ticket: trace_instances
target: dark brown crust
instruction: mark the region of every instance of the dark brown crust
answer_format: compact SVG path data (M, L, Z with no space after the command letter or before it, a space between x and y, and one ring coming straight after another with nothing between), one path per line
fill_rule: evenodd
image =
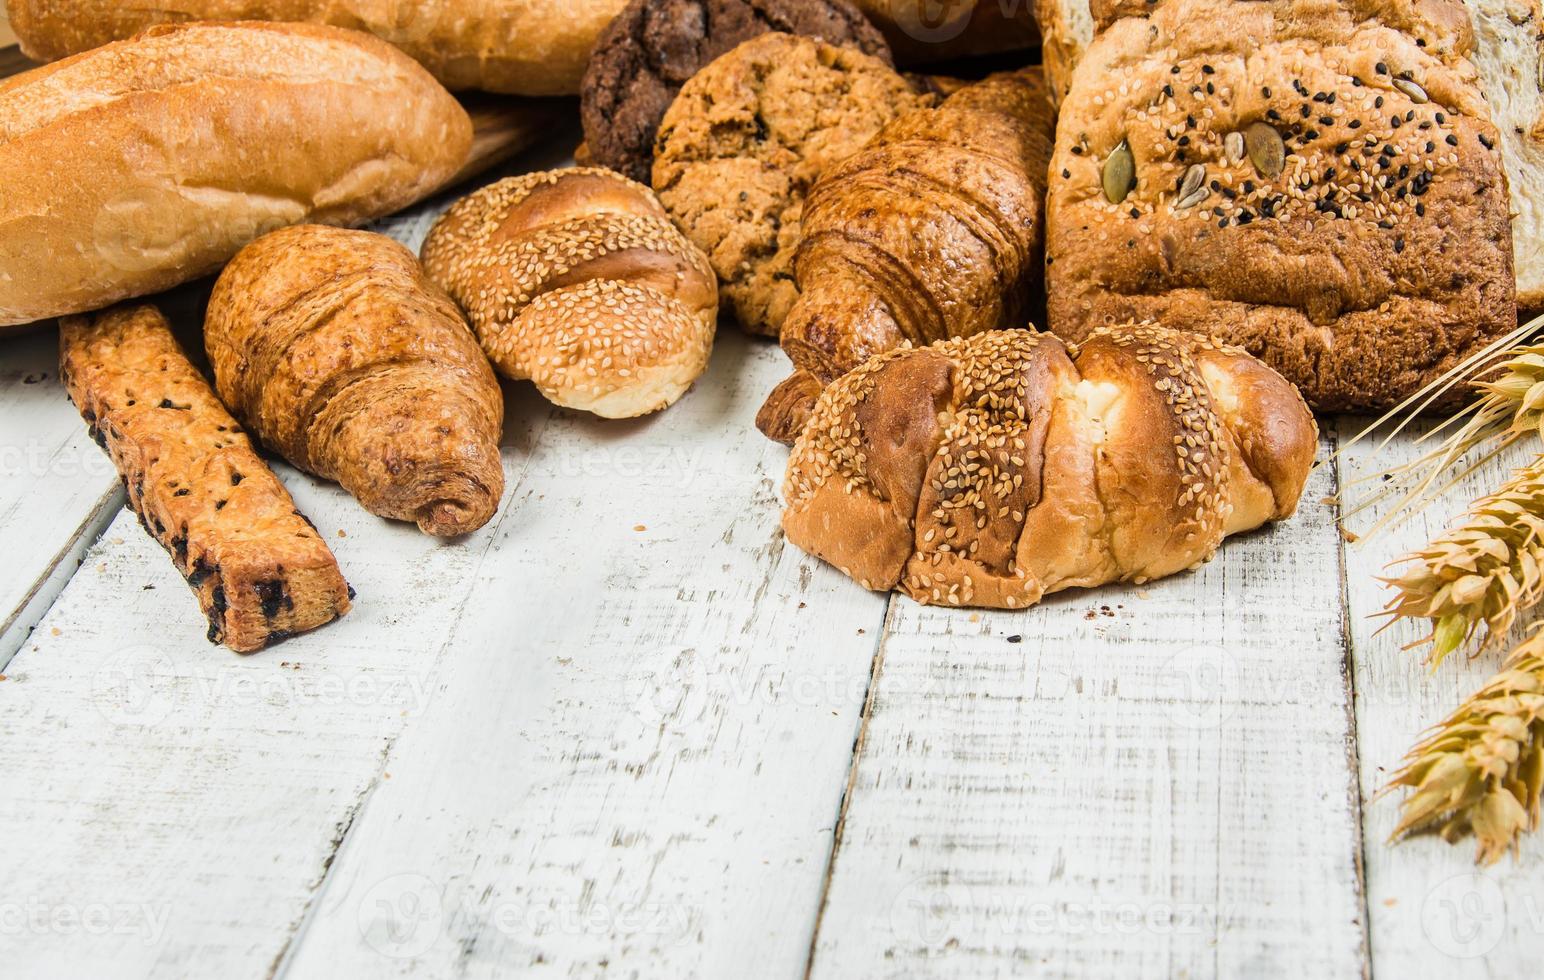
M449 298L425 276L415 256L397 242L377 234L318 226L299 226L272 233L247 246L221 274L209 304L204 338L220 395L261 440L298 467L339 483L374 514L417 523L425 533L448 538L483 527L497 510L505 481L498 447L504 402L496 378L462 315Z
M1331 411L1386 409L1516 326L1508 196L1495 130L1462 47L1470 33L1446 0L1399 3L1370 0L1167 0L1150 18L1118 20L1088 51L1063 107L1048 199L1049 327L1072 341L1102 326L1140 319L1217 335L1249 350L1299 386L1316 409ZM1286 140L1286 168L1279 177L1264 176L1248 156L1229 160L1226 139L1266 124ZM1128 198L1112 204L1100 185L1103 166L1124 139L1134 155L1137 183ZM1179 184L1194 167L1205 167L1202 203L1180 207ZM1429 20L1423 34L1402 34L1375 16L1381 11ZM1449 52L1415 42L1426 35L1443 38Z
M826 388L789 461L783 526L790 542L838 567L868 589L897 589L924 603L1022 608L1061 588L1157 578L1193 566L1211 555L1226 535L1292 515L1311 468L1318 435L1311 415L1293 387L1247 354L1198 336L1148 325L1127 325L1070 349L1052 335L1012 329L881 354Z
M351 592L330 550L176 343L163 317L154 307L139 306L61 322L61 371L68 393L121 474L131 505L148 532L168 550L177 568L192 587L209 622L208 638L239 652L251 652L290 635L314 629L350 611Z
M751 38L773 31L812 37L835 45L850 46L888 62L891 54L882 34L847 0L632 0L601 35L592 53L581 88L581 119L594 164L612 168L635 180L649 182L655 138L660 122L682 85L707 64Z

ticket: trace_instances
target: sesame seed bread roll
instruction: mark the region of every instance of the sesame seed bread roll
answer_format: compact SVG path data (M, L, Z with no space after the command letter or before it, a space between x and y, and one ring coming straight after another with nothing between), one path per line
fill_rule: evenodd
M151 25L192 21L269 21L318 23L370 33L403 50L452 90L477 89L519 95L575 95L591 49L601 32L628 0L131 0L6 0L13 26L25 53L34 60L49 61L124 39Z
M310 25L196 24L164 27L0 82L0 327L103 307L126 298L145 295L215 272L247 242L273 228L309 221L347 226L393 212L425 196L453 176L469 154L473 126L461 106L413 61L369 35Z
M122 476L129 503L144 527L166 550L196 596L208 622L207 638L238 652L252 652L292 635L317 628L349 612L353 595L331 551L177 343L164 317L154 306L114 309L94 317L68 317L60 324L61 375L69 396Z
M1241 350L1149 324L1102 330L1071 348L1054 336L1021 330L999 331L881 354L827 387L795 445L786 475L783 526L789 540L874 591L898 590L922 603L1023 609L1062 589L1126 581L1140 583L1188 569L1210 558L1226 536L1292 516L1310 471L1317 442L1317 428L1300 395L1284 379Z
M711 351L718 313L718 285L706 257L673 225L652 190L606 169L579 168L527 174L493 184L454 204L429 233L421 252L428 275L465 309L488 356L501 373L516 380L531 380L552 403L610 418L634 417L663 409L676 401L705 370Z
M396 242L378 234L312 225L283 229L257 240L237 255L216 283L206 316L205 341L220 396L263 442L299 468L337 482L377 516L414 522L427 534L449 538L479 529L495 514L505 485L499 448L504 403L498 383L461 313L444 293L426 279L414 254Z
M1075 72L1061 113L1047 199L1048 324L1056 334L1077 341L1100 327L1135 320L1209 333L1253 352L1301 388L1316 411L1387 410L1516 327L1517 311L1510 204L1499 135L1470 59L1475 37L1462 3L1439 0L1166 0L1148 16L1120 18L1099 34Z

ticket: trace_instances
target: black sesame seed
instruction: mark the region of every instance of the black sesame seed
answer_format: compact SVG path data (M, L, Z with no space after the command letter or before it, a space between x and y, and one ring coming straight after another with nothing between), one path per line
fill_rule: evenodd
M1445 114L1439 111L1434 114L1435 121L1439 124L1445 124L1447 120Z
M1359 120L1353 120L1348 124L1348 128L1353 130L1361 128L1362 122Z
M1062 172L1062 179L1070 179L1071 175L1070 171L1065 168Z
M1380 95L1375 98L1374 103L1375 108L1382 108L1384 104L1384 98Z
M1456 135L1450 134L1445 139L1448 145L1456 147L1459 145L1459 141Z
M1215 74L1215 70L1211 65L1207 64L1203 64L1202 69L1203 73L1207 75Z
M1495 143L1484 135L1480 134L1478 137L1479 141L1486 149L1491 150L1495 149Z
M1401 253L1405 250L1406 244L1404 237L1398 237L1395 239L1394 248L1396 253Z
M1378 62L1375 66L1375 71L1380 75L1387 75L1389 71L1387 64L1383 62Z
M1326 127L1334 126L1335 122L1334 118L1329 116L1323 116L1318 119L1319 124Z
M1268 99L1272 97L1272 90L1268 87L1262 87L1261 92L1263 97Z

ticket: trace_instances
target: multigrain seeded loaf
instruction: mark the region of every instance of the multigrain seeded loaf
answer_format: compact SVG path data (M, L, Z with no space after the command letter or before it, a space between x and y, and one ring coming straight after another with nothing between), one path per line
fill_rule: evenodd
M251 652L290 635L319 627L349 611L352 594L327 546L177 344L163 316L152 306L117 309L91 318L70 316L61 324L61 374L70 397L122 475L130 504L147 530L167 551L194 591L209 622L208 639L240 652Z
M1544 311L1544 3L1539 0L1466 0L1475 38L1472 59L1501 137L1503 165L1508 175L1512 199L1515 274L1520 308L1531 313ZM1070 81L1072 72L1096 32L1122 16L1145 16L1159 5L1151 0L1094 0L1091 12L1089 0L1037 0L1037 11L1045 32L1044 66L1054 99L1060 99ZM1417 30L1424 19L1410 16L1408 10L1426 11L1428 26L1452 22L1452 14L1432 15L1434 4L1413 5L1392 3L1385 9L1395 25ZM1418 39L1430 47L1443 33L1440 28ZM1448 33L1457 39L1463 32L1449 27Z
M922 603L1021 609L1060 589L1158 578L1207 560L1225 537L1293 514L1316 452L1316 427L1299 394L1280 377L1242 351L1154 325L1122 325L1070 349L1054 336L1021 330L1000 331L881 354L825 389L788 462L783 523L788 541L836 566L867 589L901 591Z
M249 241L274 228L308 221L347 226L388 214L428 195L453 176L468 157L473 134L470 118L454 98L400 51L369 35L311 24L172 24L0 81L0 327L95 309L214 273Z
M1364 0L1169 0L1146 19L1120 19L1099 36L1079 65L1062 109L1048 199L1049 326L1073 341L1102 326L1137 319L1218 335L1253 352L1302 388L1312 405L1325 411L1387 408L1515 326L1516 312L1507 193L1496 131L1467 57L1473 39L1462 7L1431 0L1413 6Z

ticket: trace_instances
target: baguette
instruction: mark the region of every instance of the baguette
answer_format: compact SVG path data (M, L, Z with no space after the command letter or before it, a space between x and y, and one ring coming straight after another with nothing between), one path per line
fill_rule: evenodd
M520 95L575 95L591 48L601 31L626 3L622 0L478 0L134 0L7 0L10 16L25 53L34 60L51 61L132 36L155 24L219 20L286 21L324 24L371 33L401 48L452 90L477 89Z
M354 32L308 25L198 24L164 27L0 82L0 327L99 308L213 273L248 242L269 229L305 222L350 225L389 213L427 195L456 173L472 146L472 123L457 102L414 62L378 39Z
M208 640L249 653L291 634L313 629L348 612L352 595L326 543L295 507L293 500L181 350L162 315L152 306L111 311L94 318L66 317L61 328L61 373L69 395L124 479L129 503L147 529L165 548L194 591L209 622Z

